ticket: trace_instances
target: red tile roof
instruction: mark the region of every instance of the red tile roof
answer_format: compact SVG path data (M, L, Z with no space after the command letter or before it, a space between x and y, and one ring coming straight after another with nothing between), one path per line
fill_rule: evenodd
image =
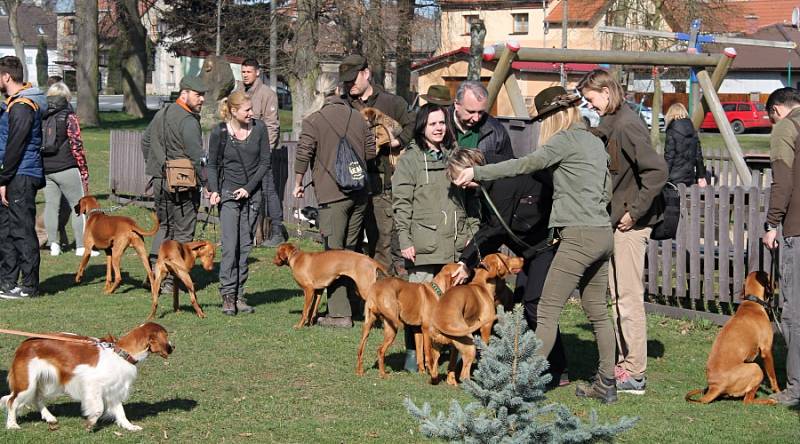
M596 20L607 10L611 3L611 0L573 0L568 2L567 17L569 23L590 23ZM552 10L545 20L551 23L561 23L563 19L563 1L560 1Z
M727 23L727 30L730 32L737 32L754 33L757 29L774 24L782 24L791 25L791 18L793 8L800 6L800 2L796 0L752 0L744 2L731 3L730 7L735 9L733 16Z

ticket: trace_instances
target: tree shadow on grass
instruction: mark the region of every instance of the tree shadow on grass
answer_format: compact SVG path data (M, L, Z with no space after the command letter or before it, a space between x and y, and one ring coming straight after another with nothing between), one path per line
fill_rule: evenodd
M198 404L196 400L181 398L177 398L152 402L138 402L123 404L127 418L132 422L136 422L149 417L153 417L165 412L174 411L180 411L187 412L193 410ZM65 403L48 405L48 408L56 418L67 417L74 417L83 418L80 402L67 402ZM34 411L25 415L20 418L20 422L33 422L40 421L41 417L39 411ZM112 421L105 419L101 419L96 426L96 430L102 429L109 426L117 427Z

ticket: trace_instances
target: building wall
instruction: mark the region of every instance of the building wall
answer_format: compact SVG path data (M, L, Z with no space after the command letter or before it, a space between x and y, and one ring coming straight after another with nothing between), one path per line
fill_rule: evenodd
M722 84L719 93L749 93L756 92L764 94L768 94L777 89L787 86L797 86L797 82L800 81L800 75L793 73L792 80L793 85L787 85L787 79L786 72L729 72Z
M28 76L26 80L35 86L39 86L37 73L36 58L39 49L35 47L25 47L25 53ZM54 49L48 49L47 53L49 62L48 69L48 75L60 75L59 67L53 63L57 57L57 51ZM0 49L0 57L9 56L16 56L16 53L13 47L7 46L2 46Z

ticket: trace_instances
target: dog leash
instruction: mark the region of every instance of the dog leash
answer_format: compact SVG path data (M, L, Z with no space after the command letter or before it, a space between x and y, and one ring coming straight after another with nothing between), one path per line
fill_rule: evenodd
M65 342L77 343L89 345L94 345L111 350L120 357L132 365L136 365L138 361L134 358L126 351L118 346L117 346L115 342L104 341L97 338L91 338L85 339L76 337L75 339L68 336L53 335L41 333L34 333L9 329L0 329L0 333L39 339L47 339ZM71 333L64 333L64 335L68 335Z
M769 315L771 316L781 336L785 339L785 336L782 329L780 320L776 310L778 302L775 296L775 283L779 281L779 263L780 259L779 250L779 246L770 250L771 260L770 284L767 293L769 301L766 307Z
M292 216L295 220L296 233L298 238L302 239L303 233L300 223L300 219L298 215L299 207L299 198L293 196L293 200L294 206L291 208ZM301 188L305 192L306 189L313 184L313 179Z

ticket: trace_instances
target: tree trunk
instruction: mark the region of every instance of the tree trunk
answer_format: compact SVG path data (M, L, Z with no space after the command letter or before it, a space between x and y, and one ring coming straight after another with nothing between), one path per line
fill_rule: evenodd
M618 0L614 8L614 12L611 20L613 25L619 27L626 27L628 16L630 12L630 0ZM625 46L625 35L615 33L612 35L611 48L613 50L623 50ZM622 83L622 65L613 65L610 71L615 78Z
M370 0L367 15L367 34L369 38L365 39L366 52L366 56L370 70L373 83L381 86L385 86L385 40L382 32L379 31L383 29L382 18L382 0Z
M289 84L292 92L293 118L293 137L298 137L301 131L303 119L306 115L315 98L315 85L319 72L319 62L316 50L318 42L318 22L321 6L321 0L297 0L297 19L292 43L293 51L292 66L288 73Z
M413 99L410 87L411 70L412 36L411 30L413 25L414 17L414 0L398 0L399 20L398 29L402 31L397 35L396 54L396 93L411 103Z
M147 111L146 102L146 95L145 72L147 65L146 31L139 18L138 9L138 0L117 0L120 21L123 25L119 27L125 30L123 37L125 41L121 69L123 96L123 111L135 117L140 118L145 116Z
M24 43L21 36L18 25L18 8L21 4L21 0L4 0L6 5L6 9L8 13L8 23L10 36L15 53L22 63L23 69L23 78L28 82L28 68L24 48Z
M47 45L45 40L42 36L40 39L36 57L37 81L39 88L43 90L47 88L48 70L49 61L47 51Z
M79 43L76 58L77 108L77 114L83 126L98 126L100 122L98 108L98 77L99 73L98 58L98 8L97 1L87 0L76 0L76 16L77 38Z
M480 81L481 77L482 58L486 33L486 28L482 20L477 21L472 23L470 29L470 54L467 78L469 80Z

